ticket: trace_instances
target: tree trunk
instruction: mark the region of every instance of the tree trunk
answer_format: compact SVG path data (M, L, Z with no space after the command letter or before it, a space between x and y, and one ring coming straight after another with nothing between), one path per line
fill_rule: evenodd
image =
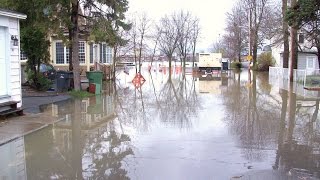
M290 49L290 59L289 78L292 83L293 79L293 69L296 69L297 67L298 52L297 39L297 27L292 26L290 30L290 35L291 39L290 43L291 48ZM291 7L294 7L296 5L297 1L298 0L291 0Z
M320 69L320 46L317 46L317 50L318 54L317 52L318 62L318 67L315 67L319 69Z
M291 37L291 43L290 60L290 80L292 83L293 79L293 70L296 69L297 69L298 52L297 39L297 29L295 27L291 27L290 33Z
M72 61L73 63L72 58L73 60L72 56L73 52L72 54L72 45L71 47L69 43L68 47L69 49L69 71L73 71L73 65ZM69 33L69 42L72 42L72 37L73 39L72 32L72 28L70 28L68 29Z
M117 48L118 47L114 46L113 51L113 56L112 71L112 77L111 78L115 80L116 65L116 58L117 52Z
M79 4L78 0L73 0L72 3L72 10L71 17L72 29L71 33L72 37L72 57L73 69L74 87L75 90L80 90L80 72L79 53L79 39L78 20L78 14Z
M171 81L171 67L172 59L172 55L167 57L169 58L169 78Z
M283 44L284 48L283 53L283 68L288 68L289 66L289 40L288 29L288 25L284 18L286 14L287 6L287 0L282 0L282 15L283 19L282 23L283 37Z
M258 45L258 41L257 37L258 39L257 31L254 32L253 43L252 57L253 59L252 58L253 63L253 67L255 67L257 60L257 53Z
M143 31L141 36L139 48L139 73L141 73L141 64L140 66L141 62L142 54L142 50L144 35L144 31Z
M194 41L193 45L192 56L193 54L192 62L192 66L194 69L195 63L195 55L196 45L196 41Z

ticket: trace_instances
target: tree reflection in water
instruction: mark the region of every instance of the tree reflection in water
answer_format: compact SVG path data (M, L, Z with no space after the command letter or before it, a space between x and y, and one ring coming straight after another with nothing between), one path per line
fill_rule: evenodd
M247 77L252 77L252 84L241 80L240 73L235 73L233 81L228 88L223 94L227 113L225 120L228 124L232 133L239 138L239 143L243 151L244 156L250 161L261 160L264 156L266 150L276 149L276 154L275 163L272 168L288 172L295 177L305 178L320 177L320 140L320 124L318 115L320 96L312 98L308 97L301 97L296 95L292 84L288 86L289 91L281 89L277 92L275 91L271 92L272 87L264 83L264 75L253 73Z
M242 148L244 156L249 160L254 160L258 161L262 159L265 154L263 150L273 148L275 144L274 141L278 128L278 124L277 117L279 113L279 104L273 96L262 92L263 87L259 86L257 88L257 77L256 73L251 73L249 70L248 76L253 81L242 81L240 76L244 73L239 72L233 77L237 77L228 87L226 91L223 91L224 103L227 112L226 113L225 122L229 125L231 132L239 138L239 143Z
M318 116L320 96L318 92L318 97L312 98L306 98L297 96L293 91L293 85L289 84L289 92L283 90L283 103L286 107L286 94L288 94L289 107L288 108L288 120L281 119L281 130L279 135L277 155L274 167L274 169L279 169L287 171L296 176L304 178L320 177L320 143L319 120ZM282 111L281 117L285 117L286 111Z
M170 69L169 72L169 76L166 82L161 89L158 96L159 96L158 101L161 108L157 109L160 116L160 120L170 126L177 127L181 129L187 129L192 127L192 122L190 117L197 117L200 106L200 102L199 102L195 87L195 78L187 79L184 69L178 78L174 79L172 77Z
M198 110L200 106L195 88L195 79L186 77L185 73L180 73L178 77L172 77L170 69L167 81L161 86L159 91L155 86L157 79L153 79L156 74L148 73L149 77L144 77L150 81L145 82L151 86L151 90L144 90L145 85L137 89L132 90L128 88L123 88L119 86L116 86L116 97L117 115L121 123L132 126L142 131L148 131L151 125L155 120L159 120L167 125L183 129L191 128L192 123L189 117L193 116L197 116Z

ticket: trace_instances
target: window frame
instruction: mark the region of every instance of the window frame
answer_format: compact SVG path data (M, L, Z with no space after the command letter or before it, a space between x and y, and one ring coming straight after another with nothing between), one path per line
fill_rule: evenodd
M62 41L56 41L55 48L55 64L60 65L65 65L69 64L70 54L69 47L66 47ZM79 61L80 64L85 64L86 62L86 42L84 41L79 41ZM61 54L63 54L63 63L57 61L58 57L58 51L57 44L61 44L63 48L63 52L61 53L60 51L60 57L58 58L61 58ZM83 59L83 61L80 60L80 55ZM80 43L81 45L81 47L80 47ZM83 46L82 44L83 42Z
M306 69L315 69L315 66L316 62L315 64L316 60L316 57L312 56L307 56L306 59ZM312 67L309 67L310 63L309 64L309 60L312 60Z

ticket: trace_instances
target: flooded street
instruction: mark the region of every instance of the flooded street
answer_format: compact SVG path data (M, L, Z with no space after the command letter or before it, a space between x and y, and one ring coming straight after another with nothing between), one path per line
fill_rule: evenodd
M304 97L293 93L295 88L282 89L269 83L268 74L230 71L201 75L193 75L189 69L183 74L181 68L175 67L170 74L168 69L155 66L150 73L144 68L142 74L147 81L140 83L132 83L136 69L121 71L117 76L118 81L114 84L110 82L105 84L105 94L79 100L68 100L40 107L43 114L51 116L60 121L50 126L0 146L0 179L113 179L117 180L128 179L222 179L316 179L320 177L320 140L319 97Z

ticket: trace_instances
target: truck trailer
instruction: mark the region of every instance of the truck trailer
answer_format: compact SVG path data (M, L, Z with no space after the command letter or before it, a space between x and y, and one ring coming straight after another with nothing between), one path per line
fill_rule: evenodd
M213 72L211 71L215 70L221 70L222 64L221 62L222 58L222 53L199 53L198 56L199 61L198 65L199 71Z

